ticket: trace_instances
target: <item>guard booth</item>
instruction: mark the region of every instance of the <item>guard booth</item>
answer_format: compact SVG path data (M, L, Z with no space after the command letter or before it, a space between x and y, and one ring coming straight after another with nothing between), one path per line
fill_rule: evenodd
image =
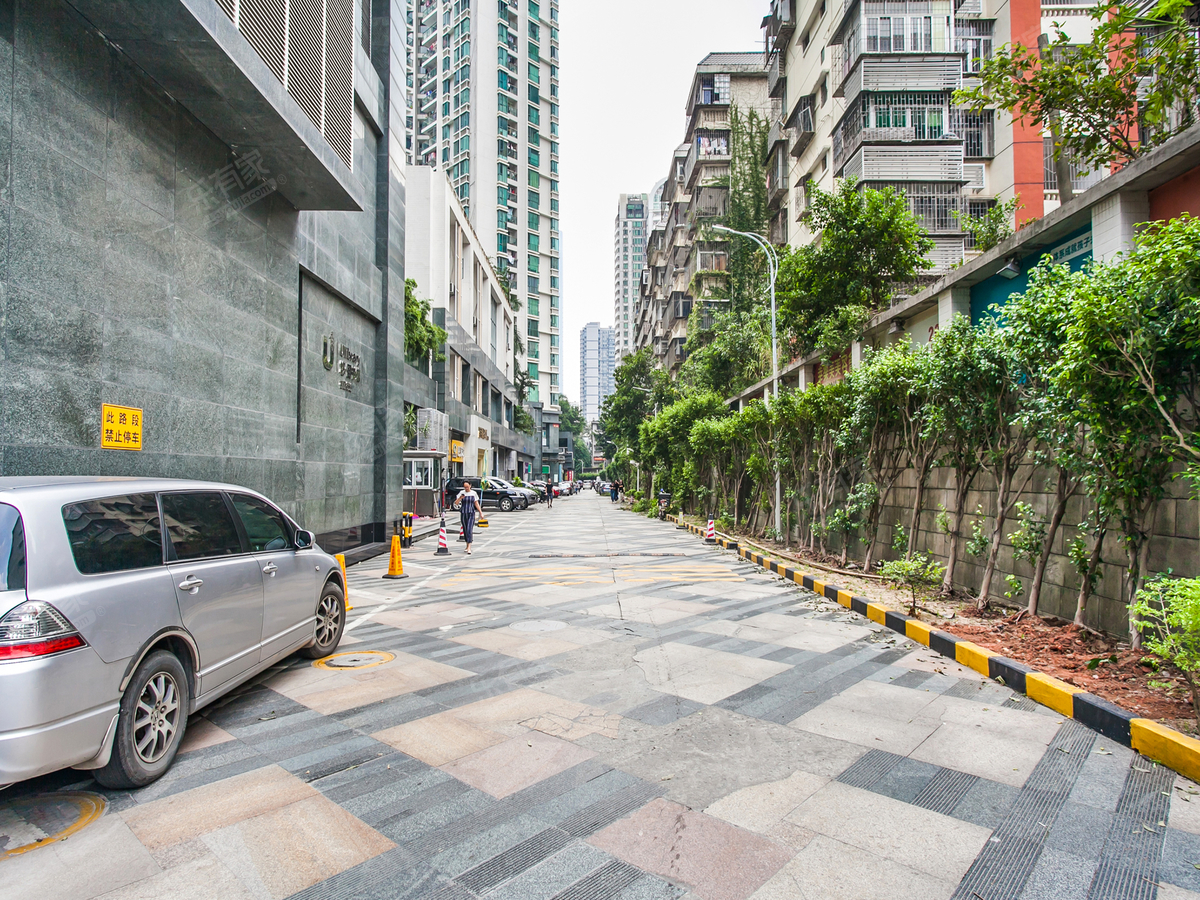
M438 490L444 479L443 475L446 455L442 450L406 450L404 456L404 507L420 516L438 516L441 512L439 505Z

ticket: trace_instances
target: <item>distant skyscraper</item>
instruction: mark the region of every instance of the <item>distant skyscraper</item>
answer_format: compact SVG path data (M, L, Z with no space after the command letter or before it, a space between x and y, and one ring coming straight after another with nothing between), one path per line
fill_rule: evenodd
M559 0L406 0L409 25L407 61L407 151L410 163L444 169L476 233L494 256L496 270L508 278L512 293L522 301L517 323L528 350L527 372L535 379L529 400L555 406L561 391L560 372L559 91Z
M645 262L645 248L650 212L649 195L643 194L620 194L614 232L614 332L617 359L623 358L634 350L635 325L634 306L638 298L638 287Z
M601 326L593 321L582 328L580 334L580 408L586 422L597 422L604 400L615 390L614 377L616 340L615 329Z

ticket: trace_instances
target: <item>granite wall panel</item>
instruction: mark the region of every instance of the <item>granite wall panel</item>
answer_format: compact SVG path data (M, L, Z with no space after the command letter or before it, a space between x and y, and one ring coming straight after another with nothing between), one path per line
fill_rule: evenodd
M275 193L241 208L234 153L63 2L18 0L9 19L0 3L0 388L0 475L53 474L154 475L232 481L267 493L306 526L342 547L370 538L401 509L403 382L403 184L388 167L379 136L356 109L353 172L369 188L362 212L298 212ZM145 409L144 451L136 453L99 449L100 403L122 403ZM322 335L331 334L358 355L363 373L348 393L322 364ZM304 327L299 330L302 275L306 269L318 278L304 280Z

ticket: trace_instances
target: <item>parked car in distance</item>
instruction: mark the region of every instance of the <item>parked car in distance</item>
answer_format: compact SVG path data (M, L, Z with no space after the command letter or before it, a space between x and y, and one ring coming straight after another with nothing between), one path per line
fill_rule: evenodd
M502 487L490 477L469 476L449 478L446 487L445 506L457 511L459 507L458 495L469 480L481 499L481 506L485 508L493 507L505 512L510 512L517 508L526 498L514 489Z
M91 771L105 787L127 789L153 782L171 766L192 714L293 652L320 659L336 650L345 626L345 594L338 562L316 545L314 537L257 492L233 485L168 479L77 477L0 477L0 766L0 786L69 767Z
M499 487L519 494L522 499L518 504L518 508L523 510L528 508L531 503L535 503L539 501L539 495L533 490L529 488L515 485L505 479L494 476L489 476L486 480L494 483Z

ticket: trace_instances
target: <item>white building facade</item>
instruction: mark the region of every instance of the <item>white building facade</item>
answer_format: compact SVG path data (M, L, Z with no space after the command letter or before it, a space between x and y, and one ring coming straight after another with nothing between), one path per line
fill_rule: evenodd
M645 261L646 240L650 224L651 207L648 194L620 194L614 226L614 332L617 359L620 359L636 350L636 320L633 314L638 298L638 288Z
M580 332L580 409L585 421L590 424L598 421L601 408L605 400L615 389L613 372L615 368L617 353L617 331L613 328L602 327L595 321L583 327Z

